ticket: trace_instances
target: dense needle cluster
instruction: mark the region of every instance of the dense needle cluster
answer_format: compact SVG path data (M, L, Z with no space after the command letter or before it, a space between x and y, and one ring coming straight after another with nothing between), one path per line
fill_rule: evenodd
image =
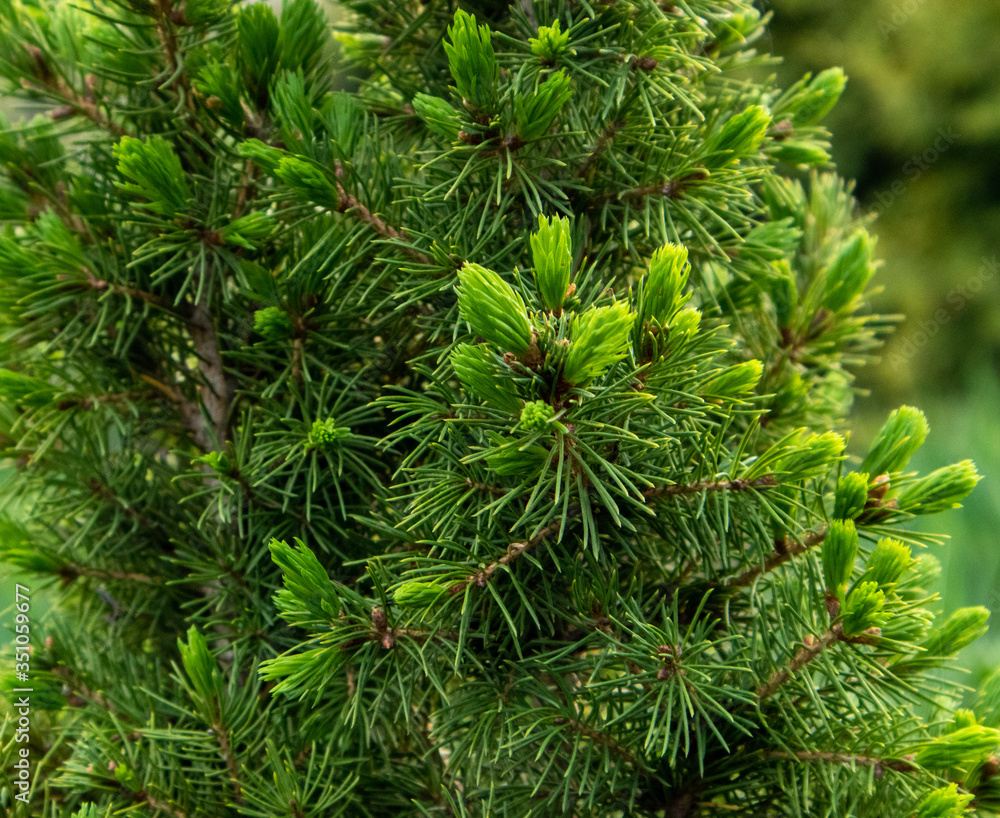
M33 803L16 805L10 730L0 746L0 801L45 818L280 816L910 816L944 818L1000 811L1000 675L971 697L935 672L986 630L986 609L963 609L944 619L931 592L941 543L921 531L920 516L957 507L979 479L968 461L921 476L907 466L929 431L921 412L906 406L891 415L862 461L845 455L844 419L852 401L851 371L875 349L888 322L864 308L875 266L873 241L845 183L831 171L823 120L845 85L835 68L780 90L755 46L767 21L744 0L541 0L453 7L402 0L347 0L336 29L313 0L233 4L226 0L0 0L0 75L29 116L0 130L0 443L14 475L4 487L3 558L60 597L34 649Z

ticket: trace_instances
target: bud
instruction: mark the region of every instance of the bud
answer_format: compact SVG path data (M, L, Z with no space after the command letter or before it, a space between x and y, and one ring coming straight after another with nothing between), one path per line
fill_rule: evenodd
M757 151L763 140L771 119L760 106L753 105L747 108L744 112L732 116L715 136L707 141L703 163L710 171L726 167Z
M808 86L805 95L792 115L792 121L796 127L804 127L816 125L822 120L837 103L846 85L847 80L841 68L830 68L817 75Z
M990 613L984 606L959 608L942 625L934 627L921 645L928 657L948 657L954 655L984 635L988 631L987 623Z
M424 608L435 603L447 591L446 587L435 582L414 580L405 582L396 589L393 594L395 602L400 606L406 608Z
M710 380L704 389L705 395L716 398L737 398L749 394L758 383L763 372L763 364L757 360L752 360L729 367Z
M539 214L538 229L530 238L533 262L533 273L541 300L546 309L553 310L559 309L563 306L569 285L572 268L571 236L569 220L564 217L547 218Z
M812 140L805 140L787 139L776 143L769 153L774 160L791 165L825 165L831 161L830 155L822 143Z
M256 250L256 242L269 234L274 224L272 217L266 212L252 212L233 221L219 232L225 243L237 245L251 251Z
M290 338L293 333L293 327L291 319L287 312L278 307L268 307L254 312L254 330L268 340L278 340Z
M276 176L287 184L294 192L318 205L335 210L340 202L337 189L324 172L310 162L295 156L285 156L278 164L274 172Z
M969 495L981 478L972 462L966 460L937 470L911 483L898 498L899 507L903 510L918 515L938 513L950 509L960 507L960 503Z
M823 543L821 555L824 579L827 589L842 599L854 568L859 544L859 539L853 521L834 520L830 524L826 537Z
M467 391L490 406L516 416L521 410L521 402L518 397L514 385L507 379L498 378L496 371L497 360L495 355L482 345L459 344L451 354L451 362L460 381Z
M634 320L634 316L623 302L612 306L592 308L574 317L571 328L571 341L563 368L563 378L570 384L585 384L602 374L612 365L625 356L628 352L629 337Z
M414 110L428 128L433 132L451 141L457 140L461 125L461 121L455 109L450 103L443 99L418 92L412 103Z
M554 417L555 413L554 407L544 401L538 400L537 401L527 402L521 411L519 425L523 428L530 431L542 431L546 429Z
M306 441L303 448L323 450L329 448L338 441L351 436L351 431L349 427L338 427L334 418L329 418L325 420L314 420Z
M237 36L238 58L244 84L250 93L250 97L262 108L266 106L268 91L273 76L279 65L281 33L279 21L271 7L264 3L253 3L239 8L237 19Z
M547 133L561 110L572 94L569 77L564 70L552 74L531 93L515 96L514 103L517 134L523 142L529 142L540 138Z
M858 517L864 508L868 498L868 475L851 472L839 479L836 491L833 516L838 519L852 520Z
M892 412L877 434L865 459L859 470L874 476L902 470L925 440L929 430L927 422L922 412L914 407L903 406Z
M230 0L185 0L183 7L183 16L186 23L192 25L210 23L225 15L231 8Z
M491 32L487 25L477 27L476 18L459 9L455 12L453 25L448 28L448 40L443 43L456 88L466 105L475 110L491 111L496 107L499 72L491 39Z
M140 784L134 773L128 765L124 763L109 762L109 769L112 770L115 780L124 788L133 792L137 792L140 788Z
M532 342L531 327L523 300L498 274L477 264L466 262L458 274L461 287L459 291L459 309L461 317L469 323L473 332L502 349L520 356L527 352Z
M922 801L917 811L916 818L960 818L969 814L967 807L975 797L973 793L958 794L957 784L953 783L947 786L933 791Z
M970 725L942 735L935 740L924 745L915 755L915 763L926 768L939 769L979 763L986 760L1000 745L1000 730L977 725Z
M131 182L114 184L124 191L147 198L148 202L141 207L164 216L189 209L191 194L180 160L167 140L159 136L150 137L145 141L125 135L112 149L113 156L118 160L118 171Z
M847 637L861 636L868 629L881 626L889 617L888 613L884 611L885 595L874 582L861 582L849 594L842 608L842 615L841 626L843 634Z
M865 230L861 229L856 232L840 251L826 271L822 302L823 306L834 312L852 304L857 296L861 294L875 272L873 260L873 241Z
M531 53L547 62L554 62L565 54L573 55L576 51L568 48L569 32L562 32L560 20L556 19L551 26L539 26L537 37L529 39Z
M207 466L219 475L228 476L232 473L232 462L226 453L221 451L215 450L193 459L192 463Z
M282 159L288 156L287 152L264 143L256 139L250 139L241 143L237 149L240 156L251 159L267 173L273 174L277 168Z
M798 479L828 473L831 465L842 458L845 445L844 439L838 434L833 432L826 432L821 434L812 434L807 437L789 454L784 457L781 463L782 470Z
M974 712L966 708L960 708L954 712L951 722L946 729L948 733L970 726L977 726L979 722Z
M878 543L868 559L866 571L863 579L875 582L880 588L887 589L897 583L913 562L910 548L900 541L889 539L882 539Z
M240 98L240 84L238 74L229 67L222 65L218 60L212 59L198 73L193 85L205 100L206 107L217 112L224 119L235 125L242 127L244 123L244 115Z
M662 327L685 300L682 295L689 276L688 249L671 243L653 251L649 264L649 271L642 286L640 312L643 321L650 321Z

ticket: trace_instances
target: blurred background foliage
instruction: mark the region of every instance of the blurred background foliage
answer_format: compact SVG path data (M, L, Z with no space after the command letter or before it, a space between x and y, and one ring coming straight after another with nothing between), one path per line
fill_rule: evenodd
M870 392L855 403L853 451L862 451L889 410L904 402L922 407L931 423L931 435L913 466L924 471L967 457L974 459L985 478L962 509L929 522L952 539L936 551L943 565L941 590L947 610L964 605L984 604L994 612L991 633L962 657L976 670L972 683L988 664L1000 662L1000 245L1000 2L979 0L956 0L944 5L923 0L770 0L759 7L773 14L767 48L785 59L776 71L784 84L832 65L842 66L850 79L843 98L825 123L834 134L833 155L841 174L857 181L856 193L864 210L879 213L875 226L883 265L876 280L884 288L873 304L877 311L904 315L877 364L862 371L857 384Z
M975 669L972 684L988 665L1000 663L1000 387L1000 1L954 0L946 6L924 0L761 0L760 11L773 13L768 40L759 45L784 59L775 69L783 85L831 66L842 66L850 79L845 94L826 122L833 134L833 155L842 176L855 179L862 209L879 214L875 227L884 264L877 278L883 289L873 305L876 311L904 316L878 363L861 371L857 384L863 391L854 408L852 451L863 452L888 412L904 402L923 408L933 431L913 466L923 472L968 457L974 459L985 478L961 511L931 519L935 532L951 536L949 545L935 550L943 565L941 592L948 611L964 605L986 604L995 614L992 631L962 658ZM0 590L0 610L12 602L12 583L5 577ZM34 111L12 111L7 100L0 100L0 113L14 119Z

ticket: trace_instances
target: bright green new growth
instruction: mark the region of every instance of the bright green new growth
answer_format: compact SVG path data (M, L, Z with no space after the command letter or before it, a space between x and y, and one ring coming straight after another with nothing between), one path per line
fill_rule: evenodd
M851 591L844 602L841 626L843 634L848 637L856 637L873 628L878 628L886 622L890 615L885 609L885 595L875 582L861 582L856 588Z
M853 571L858 551L859 538L853 522L846 520L835 520L831 522L822 547L822 563L824 580L829 591L842 598Z
M555 310L562 307L569 287L573 261L572 254L570 224L567 218L548 218L539 214L538 223L538 230L530 236L532 255L532 270L542 303L546 309Z
M31 804L19 808L18 742L0 742L0 803L43 818L332 818L607 818L949 816L1000 813L1000 673L987 676L974 698L950 678L956 653L986 633L988 609L966 607L946 618L934 592L947 545L927 531L927 515L954 508L979 480L970 461L914 473L908 463L928 432L917 409L895 411L867 453L846 449L853 371L879 349L888 320L869 312L875 241L845 182L834 173L823 119L845 86L839 69L777 87L763 15L747 0L591 3L537 1L472 7L347 0L331 22L314 0L230 3L222 0L0 1L0 84L33 117L0 128L0 555L31 589Z
M912 564L912 554L910 548L904 543L897 540L883 539L878 542L868 559L864 579L875 583L883 590L890 589L897 584Z
M627 354L629 337L635 317L624 303L610 306L596 307L574 316L570 333L570 342L562 375L569 384L584 385L601 375L611 366Z
M498 274L477 264L467 262L458 273L458 279L461 285L459 292L459 308L461 318L468 322L473 332L506 351L523 356L532 342L531 327L523 300Z
M543 401L532 401L525 404L521 411L520 418L520 424L522 428L534 431L541 431L547 428L554 416L554 408Z
M517 135L525 142L533 141L545 135L572 94L569 77L563 70L549 75L537 89L525 95L516 97L514 102Z
M921 804L917 814L917 818L960 818L967 814L966 809L974 798L973 794L960 794L957 789L957 785L953 783L932 792L927 796Z
M840 520L853 520L859 516L863 510L868 499L868 490L869 482L868 475L851 472L841 477L838 483L835 495L834 518Z
M892 412L886 422L878 432L859 470L874 477L881 475L901 471L924 442L929 431L927 422L922 412L914 407L904 406Z
M454 24L448 28L448 38L443 44L459 96L464 104L473 111L492 112L496 105L499 76L494 49L492 45L490 28L485 25L477 26L476 18L459 9L455 13Z

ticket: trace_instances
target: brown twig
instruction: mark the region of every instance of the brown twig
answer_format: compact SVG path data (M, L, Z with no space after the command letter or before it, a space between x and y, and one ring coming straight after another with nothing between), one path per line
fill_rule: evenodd
M770 697L797 672L815 659L828 647L844 638L839 623L829 629L817 639L810 635L806 637L803 646L786 666L774 672L766 683L757 688L756 694L759 700L763 701Z
M242 790L238 777L239 772L237 763L230 746L228 733L221 721L218 721L211 726L220 748L220 750L225 761L229 775L234 791L234 801L238 804L243 803Z
M741 574L726 581L725 586L737 588L750 586L760 575L773 571L793 558L820 544L825 540L827 533L827 527L825 525L808 533L800 540L789 541L785 539L776 541L774 553L766 559L764 563L749 569Z
M837 622L818 638L808 635L804 640L803 646L786 666L774 672L766 683L757 688L756 695L761 702L771 696L797 672L815 659L830 646L839 642L855 644L876 644L881 636L881 629L876 627L868 629L862 635L844 635L841 623Z
M703 481L690 484L677 484L649 489L642 493L645 499L654 499L666 496L680 496L698 494L705 492L719 492L730 491L737 492L777 487L779 483L773 475L767 475L751 480L736 479L732 480L710 481Z
M227 441L230 405L235 395L235 386L224 368L217 334L208 306L208 288L206 285L204 295L195 308L189 324L189 331L199 363L199 370L207 383L199 388L202 403L208 413L208 424L200 411L198 414L198 426L194 431L196 440L204 450L216 449Z
M766 751L763 755L767 759L790 760L809 762L820 762L853 766L874 767L876 778L880 778L883 770L888 769L900 772L914 772L919 769L913 762L914 755L909 755L899 759L887 760L875 757L827 752L816 752L800 751L793 753L781 751Z
M186 818L185 814L173 806L157 799L143 790L139 790L134 793L135 799L148 805L151 809L165 812L175 818Z
M336 184L338 196L338 211L353 215L366 224L370 226L381 236L401 243L400 249L410 258L423 264L431 265L434 263L431 257L414 247L410 238L405 232L389 224L383 219L372 212L352 194L348 193L338 180Z
M577 720L563 717L556 717L552 722L557 725L565 726L572 731L591 740L595 744L605 747L612 753L627 763L635 765L637 760L633 752L606 734Z

